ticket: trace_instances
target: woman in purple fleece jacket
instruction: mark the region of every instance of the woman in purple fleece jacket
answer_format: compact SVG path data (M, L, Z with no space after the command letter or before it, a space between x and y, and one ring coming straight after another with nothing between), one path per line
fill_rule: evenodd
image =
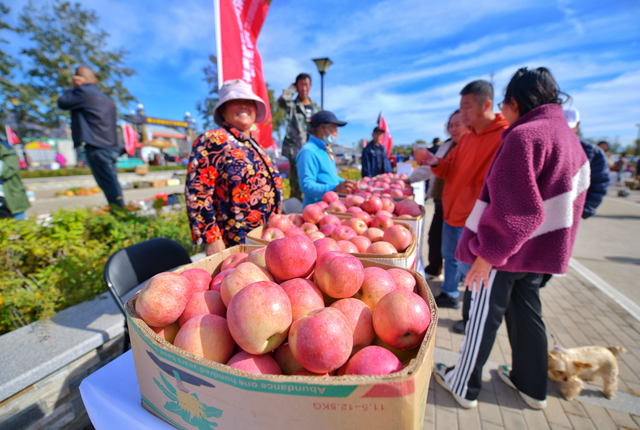
M543 273L562 273L566 271L586 197L590 174L588 160L575 133L569 128L562 109L559 88L550 72L544 68L529 70L522 68L514 75L507 88L503 102L499 105L510 126L501 136L502 142L488 171L480 196L468 218L456 252L457 259L472 266L465 278L465 285L472 290L471 308L459 360L452 369L440 364L435 366L436 379L449 390L463 407L474 407L480 392L482 369L492 348L498 328L504 315L512 350L512 367L500 366L497 373L505 383L518 391L527 404L537 410L546 407L547 373L547 338L541 311L539 289Z

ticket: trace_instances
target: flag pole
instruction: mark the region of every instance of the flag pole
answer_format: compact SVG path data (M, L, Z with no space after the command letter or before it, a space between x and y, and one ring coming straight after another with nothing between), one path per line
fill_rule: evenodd
M223 72L222 45L221 47L221 33L220 10L220 0L213 0L214 12L214 24L215 28L216 48L217 67L218 77L218 87L221 88L224 81Z

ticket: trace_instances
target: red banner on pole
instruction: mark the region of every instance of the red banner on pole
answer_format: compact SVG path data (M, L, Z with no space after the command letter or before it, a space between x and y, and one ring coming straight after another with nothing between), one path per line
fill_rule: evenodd
M380 138L380 142L382 146L386 149L387 153L387 157L390 157L393 143L393 140L385 119L381 112L378 119L378 127L379 127L386 131L383 134Z
M13 145L19 144L20 143L20 139L18 137L13 131L10 126L6 125L5 124L5 129L8 142Z
M265 121L256 125L254 137L265 149L273 144L271 118L268 94L263 74L261 57L257 49L257 40L268 11L270 0L213 0L216 18L216 34L219 86L226 81L234 79L241 79L250 84L254 92L265 102L267 109L267 115Z
M125 123L122 129L125 145L125 151L130 155L134 155L137 143L137 138L138 138L137 134L131 125Z

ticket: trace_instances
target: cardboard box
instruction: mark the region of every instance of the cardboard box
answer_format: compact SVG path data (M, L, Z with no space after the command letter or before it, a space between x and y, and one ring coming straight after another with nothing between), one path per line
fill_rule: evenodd
M397 267L407 269L415 269L420 247L420 243L417 238L415 231L411 226L403 222L394 222L400 224L408 228L411 232L413 237L413 241L409 248L405 252L386 255L359 253L351 254L359 258L378 262L384 264L388 264ZM264 226L260 226L247 234L245 242L250 245L261 245L266 246L271 242L261 238Z
M137 294L127 301L126 310L133 355L143 406L152 413L178 428L191 430L212 428L240 430L331 429L339 430L364 429L370 430L409 429L422 429L432 366L432 360L438 315L434 299L423 277L415 272L411 272L417 281L418 292L430 305L432 322L421 345L413 350L403 352L401 359L406 365L404 370L393 375L371 376L348 376L324 378L277 375L254 375L197 357L166 342L158 336L137 316L134 306ZM182 268L202 268L216 275L222 261L233 253L250 251L259 247L243 245L234 247ZM392 267L363 260L363 266Z

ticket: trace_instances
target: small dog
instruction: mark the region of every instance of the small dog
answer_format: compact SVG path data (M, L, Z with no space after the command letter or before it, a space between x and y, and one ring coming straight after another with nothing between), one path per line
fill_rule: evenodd
M548 353L549 359L549 378L554 381L561 382L560 392L566 400L570 400L579 395L584 387L583 381L590 381L599 376L603 379L603 394L609 399L613 398L618 387L618 369L617 356L628 351L623 347L616 345L607 347L594 346L563 349L557 347Z

